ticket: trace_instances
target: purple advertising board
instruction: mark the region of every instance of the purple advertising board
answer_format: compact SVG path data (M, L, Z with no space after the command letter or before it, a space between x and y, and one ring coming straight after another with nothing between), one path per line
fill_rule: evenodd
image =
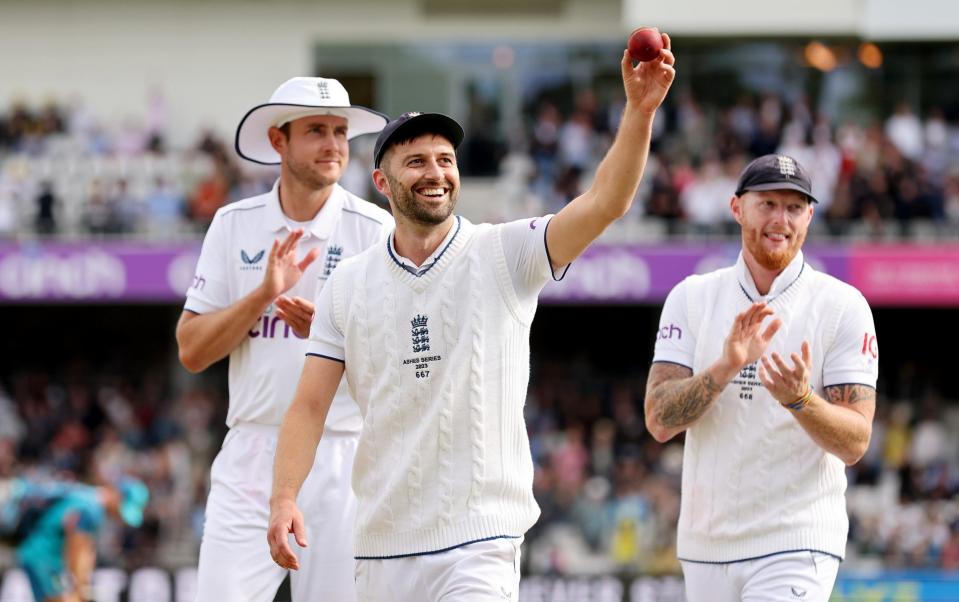
M0 303L118 303L136 302L181 303L193 274L201 243L190 242L158 244L119 242L0 243ZM602 304L661 303L671 288L689 274L702 273L734 264L739 252L738 243L676 244L657 245L594 245L573 263L562 282L549 282L540 297L544 304ZM930 246L888 246L884 245L808 246L805 250L806 260L816 268L858 287L873 305L932 306L959 306L959 244Z

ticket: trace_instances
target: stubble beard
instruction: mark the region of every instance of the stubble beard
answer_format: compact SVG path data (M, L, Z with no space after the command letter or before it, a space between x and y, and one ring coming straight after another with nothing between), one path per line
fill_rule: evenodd
M797 255L806 237L806 232L792 232L787 248L771 251L762 245L762 234L761 229L744 227L743 234L743 244L757 262L764 268L775 272L779 272L785 269Z
M447 181L441 184L449 188L449 202L435 209L429 208L422 204L417 202L413 190L404 186L387 172L386 175L396 208L402 215L414 223L419 225L430 226L442 224L450 217L458 199L458 189Z
M339 177L331 177L324 175L318 173L307 164L293 159L287 159L287 167L289 172L298 183L311 190L320 190L331 186L335 184L339 181Z

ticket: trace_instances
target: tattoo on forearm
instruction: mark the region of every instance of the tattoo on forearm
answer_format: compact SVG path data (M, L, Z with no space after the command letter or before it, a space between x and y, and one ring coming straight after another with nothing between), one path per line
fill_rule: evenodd
M671 379L651 387L651 392L658 401L658 422L664 426L670 428L682 427L689 424L702 416L723 389L707 371L700 374L678 379ZM690 371L686 368L680 367L688 375Z
M871 387L859 384L845 384L825 387L826 398L831 404L852 405L865 400L875 400L876 391Z

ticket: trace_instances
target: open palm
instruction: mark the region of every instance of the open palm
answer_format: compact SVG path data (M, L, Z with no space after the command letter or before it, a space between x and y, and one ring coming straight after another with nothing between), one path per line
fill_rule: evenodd
M297 243L304 234L303 230L297 230L289 234L282 242L275 240L271 248L264 280L264 285L272 299L284 293L294 286L300 279L305 271L318 255L321 250L317 249L311 250L302 260L296 261Z
M782 324L781 320L775 318L763 331L762 324L767 317L774 315L772 309L762 302L752 303L749 309L737 315L730 332L724 343L724 354L729 363L740 368L758 360Z

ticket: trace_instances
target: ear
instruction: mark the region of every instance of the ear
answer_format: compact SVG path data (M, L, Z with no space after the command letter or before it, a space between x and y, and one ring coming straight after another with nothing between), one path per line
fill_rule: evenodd
M276 152L282 156L284 155L288 142L287 136L277 127L271 127L268 131L268 135L271 145Z
M742 206L743 200L741 196L733 195L730 200L730 208L735 219L738 224L742 225Z
M376 168L372 173L372 179L377 191L391 201L392 201L392 193L389 184L389 182L384 171L380 168Z

